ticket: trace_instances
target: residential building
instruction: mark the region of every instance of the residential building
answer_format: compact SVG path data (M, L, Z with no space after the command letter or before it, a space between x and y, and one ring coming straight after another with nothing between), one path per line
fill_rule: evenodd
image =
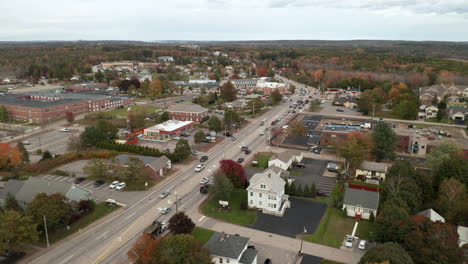
M29 177L26 181L13 180L9 180L0 191L0 205L4 205L7 197L8 193L15 197L21 207L24 208L34 199L37 194L41 193L45 193L48 195L58 193L62 194L71 201L89 200L93 199L91 191L81 186L65 181L48 181L39 177Z
M158 141L166 142L170 140L175 137L179 136L183 133L187 132L193 129L194 121L187 121L169 120L167 121L148 128L144 129L141 139Z
M459 247L463 247L464 245L468 243L468 227L460 226L457 227L457 232L459 236Z
M249 247L250 238L243 237L238 235L230 235L223 232L221 233L217 232L213 234L213 235L204 246L209 250L214 264L257 264L257 255L258 251L253 247Z
M362 186L356 186L347 184L345 190L345 194L343 202L343 209L346 209L347 216L356 218L357 219L362 219L369 220L372 213L376 217L379 203L379 191L367 190Z
M451 107L449 111L449 118L455 121L464 121L467 119L468 115L468 108L466 107Z
M136 155L121 154L115 157L115 164L118 164L120 166L126 166L129 162L131 158L137 158L142 161L145 167L146 167L153 177L161 177L165 176L165 173L171 169L172 165L171 160L164 156L159 157L155 157Z
M366 181L367 182L371 183L378 184L382 181L384 181L390 165L385 163L381 163L368 161L363 161L360 165L356 170L356 176L363 176L363 177Z
M268 167L274 166L278 167L286 171L293 163L294 162L301 162L303 158L303 153L298 151L292 150L288 151L273 155L268 162Z
M202 118L208 117L208 109L201 106L200 105L187 102L188 103L184 103L176 104L169 108L167 111L169 114L170 119L182 121L192 121L196 123L200 123L204 119Z
M160 56L159 58L158 56L158 61L161 62L174 62L174 58L171 56Z
M466 86L441 84L435 84L435 85L424 87L419 87L419 95L421 103L427 105L431 103L435 97L439 103L445 96L468 97L468 87Z
M254 174L250 180L250 184L247 190L248 208L256 208L262 210L263 213L281 216L283 215L286 209L290 207L289 196L285 194L285 188L286 182L281 178L279 174L275 173L273 169L268 169L263 172Z
M261 80L259 80L256 85L255 90L259 92L263 92L264 95L268 95L272 93L274 90L278 90L280 93L284 95L285 94L288 92L287 86L283 83L273 82L269 82Z
M438 222L436 221L444 222L445 224L445 219L435 211L431 208L426 210L425 210L418 213L417 215L419 215L423 216L427 218L433 222Z
M421 105L419 109L418 116L419 119L436 118L437 116L438 109L436 106L430 105Z
M222 106L231 110L239 111L244 110L247 105L248 100L238 99L240 100L238 100L231 102L227 102L222 105Z

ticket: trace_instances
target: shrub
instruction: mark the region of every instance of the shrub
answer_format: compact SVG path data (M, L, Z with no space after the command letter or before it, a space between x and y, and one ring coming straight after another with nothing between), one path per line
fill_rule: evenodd
M69 176L69 173L65 171L61 170L55 170L49 173L52 174L62 176Z
M240 209L243 210L247 210L248 209L248 205L247 201L241 201L240 205Z

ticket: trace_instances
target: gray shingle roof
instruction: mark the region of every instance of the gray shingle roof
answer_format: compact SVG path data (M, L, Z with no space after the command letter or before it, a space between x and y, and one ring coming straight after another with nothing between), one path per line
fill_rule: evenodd
M358 205L364 208L372 209L376 210L378 209L379 199L379 193L377 192L368 191L359 189L349 188L347 185L343 204L347 205L356 206Z
M468 114L468 108L464 107L451 107L451 110L450 110L453 114L456 113L460 112L464 114Z
M250 239L248 238L237 235L229 235L224 233L220 233L216 232L204 246L209 249L210 253L214 255L219 256L225 257L233 259L238 259L242 253L247 244Z
M285 163L286 163L290 160L295 156L299 156L301 154L297 151L292 150L288 151L282 152L273 156L270 160L274 160L277 159Z
M116 162L122 165L128 163L131 157L132 158L137 158L141 160L146 166L146 164L150 164L159 158L155 157L145 156L139 155L135 155L121 154L115 157Z
M271 187L276 193L280 193L284 191L284 187L286 183L281 177L276 174L271 170L268 169L263 172L254 174L250 180L250 184L247 190L250 190L259 183L263 183Z
M45 108L49 107L78 102L82 101L83 100L75 99L63 99L54 101L50 101L44 102L46 101L32 100L27 98L27 96L18 94L6 94L4 95L0 95L0 105L8 105L21 106L39 108Z
M166 167L169 160L166 156L162 156L158 158L157 158L152 162L148 164L153 170L157 171Z
M370 171L383 172L387 172L389 165L390 164L382 163L367 161L363 161L360 166L360 169Z
M24 185L25 181L13 180L8 180L10 181L6 182L2 189L0 189L0 200L5 200L7 196L8 192L9 193L14 196L16 196L17 193L21 188Z
M239 263L246 264L251 264L257 255L258 251L256 249L252 248L247 248L242 255L240 259Z
M180 103L182 104L177 104L173 107L168 109L167 111L170 112L183 112L196 113L200 113L208 111L208 109L201 106L197 104L189 103Z

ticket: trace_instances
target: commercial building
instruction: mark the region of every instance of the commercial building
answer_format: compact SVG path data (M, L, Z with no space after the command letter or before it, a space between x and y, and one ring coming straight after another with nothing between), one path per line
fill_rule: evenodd
M287 86L283 83L274 82L258 81L256 85L255 90L259 92L263 92L264 95L268 95L272 93L273 91L277 90L283 95L287 93Z
M82 84L77 84L66 86L64 88L65 91L70 92L84 91L89 90L93 90L98 89L107 88L107 86L106 84L98 83L80 83Z
M176 104L171 107L167 111L169 114L170 119L174 120L185 121L193 121L197 123L201 123L202 119L208 116L208 109L201 106L197 104L189 103L182 103L180 104Z
M168 141L177 136L179 136L183 133L187 132L193 129L194 122L192 121L169 120L157 125L144 129L142 139L152 140L159 141Z

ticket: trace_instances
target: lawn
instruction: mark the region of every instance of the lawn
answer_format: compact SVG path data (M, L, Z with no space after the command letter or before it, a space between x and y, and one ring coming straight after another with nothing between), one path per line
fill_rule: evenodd
M322 259L320 263L321 264L343 264L343 263L330 260L324 259Z
M83 217L71 225L70 229L62 228L49 233L49 240L51 244L57 242L70 235L84 228L90 224L103 217L109 214L120 207L109 207L104 203L100 203L96 205L95 210L90 214ZM41 242L45 244L45 236L41 236Z
M257 157L258 167L264 169L268 168L268 162L270 158L275 154L271 153L262 153Z
M323 244L339 248L342 244L343 239L347 234L351 234L354 225L354 221L352 218L348 218L344 216L341 210L329 206L316 231L314 234L306 236L304 240L315 243Z
M293 171L288 172L291 174L289 175L298 176L302 176L305 174L303 172Z
M107 117L108 116L112 116L114 118L127 118L128 113L127 111L127 107L125 107L120 109L116 109L106 112ZM135 105L130 107L138 113L141 113L142 111L146 111L147 115L149 115L159 109L161 109L159 107L149 106Z
M359 237L360 239L373 240L373 235L375 232L376 227L375 223L374 223L367 221L360 221L355 236Z
M451 124L453 123L452 120L450 120L448 116L446 116L441 119L442 120L437 120L437 118L429 118L424 120L425 122L438 123L447 124Z
M211 230L199 227L195 227L191 234L198 240L203 244L205 244L212 236L212 235L216 232Z
M250 225L254 223L256 219L256 210L241 210L240 207L241 202L245 202L247 205L247 191L243 189L234 189L231 194L230 200L228 198L229 206L229 210L225 211L219 209L219 198L214 195L210 195L210 197L201 205L203 214L215 218L229 222L235 224L246 226Z

